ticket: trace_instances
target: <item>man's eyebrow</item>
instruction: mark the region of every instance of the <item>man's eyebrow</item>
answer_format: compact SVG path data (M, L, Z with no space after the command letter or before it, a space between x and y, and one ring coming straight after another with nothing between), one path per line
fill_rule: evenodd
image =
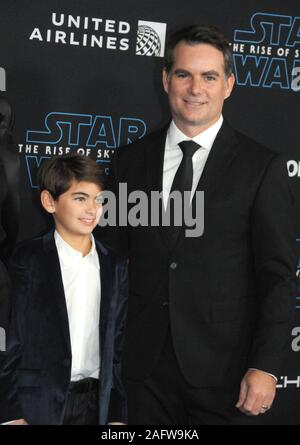
M203 71L202 76L213 75L219 77L220 75L217 71L213 70L209 70L209 71L204 72Z
M210 71L201 72L201 74L202 76L213 75L217 77L221 76L220 75L217 71L213 70L208 70ZM178 68L173 72L176 74L181 73L185 73L189 74L190 72L191 71L184 69Z
M186 69L182 68L178 68L174 70L175 74L177 72L190 72Z

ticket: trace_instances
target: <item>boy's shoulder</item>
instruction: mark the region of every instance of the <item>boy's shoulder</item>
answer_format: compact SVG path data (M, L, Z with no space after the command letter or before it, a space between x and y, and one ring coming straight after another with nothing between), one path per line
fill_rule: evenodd
M51 237L51 232L49 234L42 236L35 237L31 239L28 239L19 243L15 249L10 260L10 263L22 263L26 265L29 261L35 258L39 258L42 255L44 255L44 245L45 237Z

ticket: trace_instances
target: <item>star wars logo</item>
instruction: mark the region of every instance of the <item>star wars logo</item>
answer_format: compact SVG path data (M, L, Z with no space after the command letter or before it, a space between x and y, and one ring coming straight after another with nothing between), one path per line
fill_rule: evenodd
M250 20L250 29L245 30L237 29L234 33L234 40L232 46L236 79L238 85L243 86L266 88L278 88L286 90L300 91L300 17L295 17L283 15L263 13L258 12L253 14Z
M109 163L114 150L120 146L129 144L135 140L143 137L147 130L146 123L141 119L129 117L123 117L117 120L113 120L112 116L82 114L59 112L50 112L44 117L44 130L28 130L26 133L26 140L24 144L19 144L19 153L25 155L29 179L32 187L36 187L36 177L37 171L41 164L49 157L55 155L62 155L74 151L82 155L91 156L97 160L97 162Z
M28 130L26 134L26 143L58 144L64 142L73 147L77 147L81 144L90 148L95 148L100 145L113 149L121 145L125 145L130 143L135 139L143 137L146 132L146 125L144 121L136 118L124 117L120 118L117 127L114 124L111 116L94 115L58 112L51 112L46 115L44 123L45 129L41 131Z

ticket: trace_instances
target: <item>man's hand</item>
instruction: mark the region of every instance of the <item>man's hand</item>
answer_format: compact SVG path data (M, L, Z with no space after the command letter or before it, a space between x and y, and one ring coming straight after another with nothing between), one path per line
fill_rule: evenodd
M245 414L249 416L256 416L260 414L263 414L271 408L276 392L276 382L274 378L263 372L258 370L249 370L244 377L241 383L239 399L236 407Z
M119 425L123 425L123 426L127 424L120 422L111 422L107 424L111 426Z
M23 419L17 419L19 420L10 421L12 422L7 422L1 425L13 425L11 426L20 425L28 425L28 423Z

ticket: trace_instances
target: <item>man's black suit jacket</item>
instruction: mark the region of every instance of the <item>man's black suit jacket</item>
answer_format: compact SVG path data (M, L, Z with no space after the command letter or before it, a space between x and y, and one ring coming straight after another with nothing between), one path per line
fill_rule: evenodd
M10 262L10 269L13 286L12 318L5 364L0 372L0 421L8 421L23 417L31 424L44 424L55 425L62 424L71 373L72 359L68 317L60 265L53 231L43 236L27 242L18 247ZM99 327L101 364L100 373L99 408L99 424L105 424L109 421L126 421L126 401L121 379L121 357L127 301L127 265L125 260L117 257L106 249L97 240L96 245L100 263L101 291L101 301Z
M197 188L205 194L204 234L197 238L180 237L176 246L169 248L163 227L131 227L108 231L110 242L129 256L129 303L124 356L124 376L133 379L142 379L149 376L162 348L170 324L176 354L183 374L190 383L198 387L207 386L236 385L250 366L278 375L290 330L294 299L297 294L295 274L294 232L292 210L292 197L288 186L286 165L282 157L235 131L225 121L215 140ZM128 183L128 193L141 189L149 196L151 190L162 190L163 159L167 128L141 139L127 148L118 150L114 159L110 187L116 192L119 183Z

